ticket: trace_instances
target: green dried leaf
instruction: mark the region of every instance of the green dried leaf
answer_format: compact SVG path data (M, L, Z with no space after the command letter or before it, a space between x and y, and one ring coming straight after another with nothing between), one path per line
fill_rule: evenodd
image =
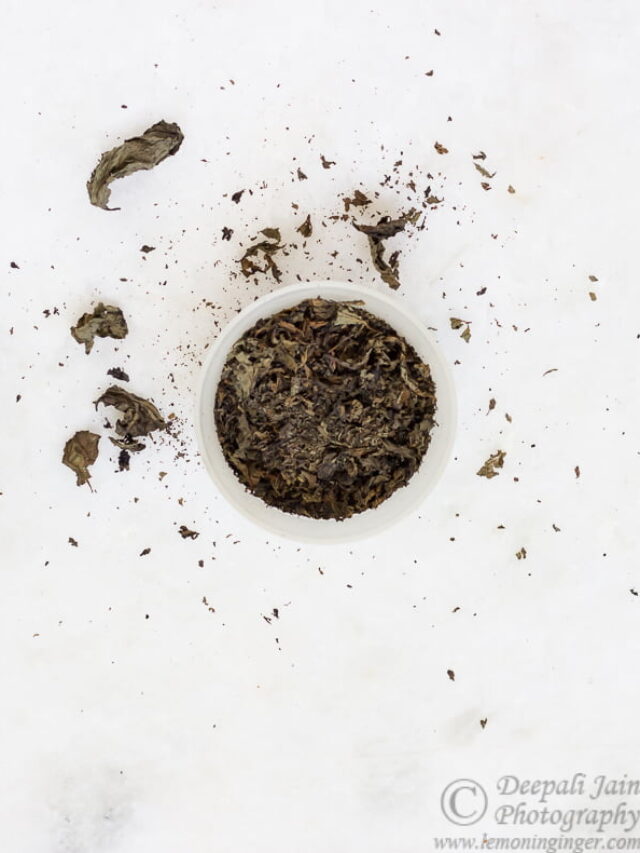
M471 334L469 325L467 325L463 331L460 336L467 344L471 338Z
M376 225L364 225L353 222L354 228L368 236L370 251L374 266L380 273L383 280L393 289L398 289L400 285L398 260L399 252L395 252L390 256L388 262L385 258L385 249L383 241L394 236L405 229L407 222L416 224L421 212L411 208L407 213L394 220L384 216Z
M456 330L462 327L465 323L466 322L456 317L452 317L451 319L450 317L450 323L452 330Z
M307 238L311 236L313 232L313 228L310 215L308 214L306 218L296 230L305 238Z
M259 242L249 246L242 257L239 261L243 275L247 278L258 273L264 273L271 272L274 278L279 282L281 278L281 272L274 260L272 256L285 247L280 243L281 237L279 228L266 228L261 231L268 239ZM261 254L265 266L261 266L253 259L258 257Z
M501 469L504 465L504 460L507 452L499 450L488 458L482 466L477 472L477 476L483 476L489 479L499 475L497 469Z
M142 135L127 140L122 144L104 153L87 183L88 192L91 203L106 210L116 210L120 208L109 208L108 203L111 192L108 185L115 180L131 174L137 171L150 169L178 151L184 138L178 124L161 121L148 128Z
M87 483L91 487L88 467L96 462L98 455L98 447L100 435L84 430L76 432L74 436L67 441L64 448L62 463L76 472L76 480L78 487Z
M482 176L491 179L496 175L496 172L491 173L481 165L475 161L473 164L478 172L479 171Z
M166 424L158 410L152 403L118 386L113 385L94 402L96 407L101 403L106 406L113 406L122 413L122 417L116 421L115 431L119 436L126 437L144 436L156 430L164 428ZM132 448L128 445L124 445L127 450Z
M113 306L105 305L100 301L92 313L85 313L80 317L75 326L71 327L71 334L77 342L84 344L86 353L90 352L93 346L95 335L102 338L109 337L116 339L123 339L128 333L127 324L121 309Z
M263 234L270 240L272 240L278 243L281 241L281 234L279 228L267 228L263 229L259 232Z

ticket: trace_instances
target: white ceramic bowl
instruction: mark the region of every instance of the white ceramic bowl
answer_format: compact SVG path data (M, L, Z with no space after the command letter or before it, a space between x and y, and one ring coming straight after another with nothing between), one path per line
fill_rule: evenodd
M393 295L383 294L363 286L327 281L320 281L283 287L253 302L238 314L223 330L211 347L202 369L201 380L197 394L196 427L200 451L205 465L215 484L230 504L246 517L267 530L296 541L319 543L341 543L363 538L378 533L414 511L433 488L443 471L449 458L455 433L456 407L453 382L448 366L423 325L412 316L410 308ZM409 342L431 369L437 396L436 423L427 452L419 468L405 487L400 488L379 506L342 521L308 518L287 513L268 505L252 494L240 483L224 458L218 438L214 417L215 395L222 369L231 346L260 319L295 305L305 299L319 297L339 301L362 300L366 310L384 320Z

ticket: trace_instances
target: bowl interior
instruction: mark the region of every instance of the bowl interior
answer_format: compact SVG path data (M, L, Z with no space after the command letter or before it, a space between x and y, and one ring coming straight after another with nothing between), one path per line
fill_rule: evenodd
M454 437L456 409L453 384L449 369L438 349L421 323L414 320L409 309L396 297L353 284L326 281L294 285L277 290L255 301L234 318L223 330L211 347L202 370L196 405L196 426L201 454L206 467L219 490L238 511L265 529L296 541L321 543L344 542L362 538L379 532L415 510L436 483L448 461ZM214 416L215 395L220 375L230 347L260 319L290 307L305 299L316 297L339 301L362 300L364 309L384 320L409 342L424 361L430 366L437 397L436 422L427 452L418 470L405 487L400 488L379 506L344 520L314 519L289 514L268 505L245 489L226 462L218 438Z

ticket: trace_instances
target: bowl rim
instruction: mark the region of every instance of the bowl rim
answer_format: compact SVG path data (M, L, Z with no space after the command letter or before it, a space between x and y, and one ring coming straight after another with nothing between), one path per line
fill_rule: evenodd
M411 306L405 306L398 296L376 290L373 287L335 280L317 280L278 287L249 303L224 325L210 345L201 367L195 395L195 429L199 451L205 468L216 488L231 506L245 518L263 530L289 540L313 544L342 544L365 539L388 529L417 510L439 481L451 457L457 426L457 405L453 375L439 347L426 328L411 312ZM377 316L375 309L367 304L367 300L384 304L394 313L402 317L402 322L412 327L416 335L428 343L434 357L429 359L431 367L436 362L440 380L446 387L446 393L438 393L438 408L443 399L447 401L443 425L438 424L438 409L436 411L436 428L445 431L441 439L440 458L428 480L421 482L419 488L414 484L414 498L408 507L403 507L375 522L372 517L377 508L373 508L341 521L309 518L287 513L271 507L281 517L280 524L256 517L248 510L246 497L261 501L244 487L226 461L225 465L234 478L236 488L228 488L229 478L221 477L211 457L211 452L205 436L203 400L213 380L217 384L217 378L209 376L224 346L225 355L241 335L261 318L285 309L281 306L269 311L262 310L283 297L290 297L290 307L305 299L315 298L366 300L364 309ZM317 527L317 533L300 533L287 529L296 525L291 519L313 522ZM348 289L349 297L337 297L323 294L323 290L337 287ZM371 517L371 524L357 524L358 530L351 528L349 523L367 517ZM253 317L251 325L245 326L249 314ZM408 482L411 483L420 471L420 467ZM392 494L379 507L392 499ZM394 322L381 317L392 326ZM217 437L214 420L213 429ZM429 454L429 447L424 458Z

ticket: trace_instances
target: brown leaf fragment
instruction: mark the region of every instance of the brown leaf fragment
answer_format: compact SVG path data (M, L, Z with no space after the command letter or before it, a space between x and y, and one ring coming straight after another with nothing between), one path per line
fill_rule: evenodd
M73 546L74 547L78 547L78 542L73 537L69 536L68 539L69 544Z
M351 206L359 207L371 204L371 200L363 193L357 189L354 192L352 197L344 197L343 200L345 211L348 212Z
M509 413L505 413L505 418L510 424L512 421L512 417Z
M147 555L151 552L151 548L149 547L145 547L141 552L139 556L143 556Z
M496 406L496 402L495 398L491 398L489 401L488 410L488 412L492 411Z
M526 559L527 555L527 552L525 547L523 546L517 551L515 557L519 560Z
M141 246L140 251L145 254L147 254L153 251L155 251L155 247L145 244Z
M101 403L106 406L114 406L123 416L116 421L115 429L118 436L127 437L145 436L156 430L164 428L166 424L163 418L154 404L118 386L113 385L94 402L96 407Z
M447 674L449 678L451 681L455 681L455 673L453 670L449 669L447 670Z
M576 478L578 478L582 475L581 474L580 468L577 464L574 469L574 471Z
M194 540L199 536L199 532L192 530L188 529L185 525L181 525L178 532L183 539L189 538Z
M311 236L313 232L313 228L310 215L308 214L306 218L296 230L299 233L305 238L307 238Z
M512 185L509 185L507 189L510 194L515 194L516 190L515 189Z
M328 160L321 154L320 156L323 168L328 170L331 166L335 165L335 161L332 161Z
M11 261L10 264L10 268L13 269L20 269L19 265L14 261Z
M487 191L491 190L491 186L488 182L484 181L480 183L482 184L481 185L483 189L483 190Z
M91 476L88 470L89 466L95 463L98 456L98 447L100 436L89 431L79 431L66 442L63 454L62 462L76 473L78 487L88 482L91 489L90 480Z
M129 377L127 373L122 369L118 367L114 367L107 371L107 375L111 376L115 379L119 381L129 381Z
M589 296L592 302L597 300L597 296L595 292L589 292Z
M85 345L85 353L90 353L96 336L101 338L110 337L116 339L123 339L128 333L127 324L121 309L99 302L92 313L85 313L80 317L75 326L71 327L71 334L76 341Z
M231 237L233 234L233 229L227 228L229 227L224 226L222 229L222 240L225 241L230 241Z
M119 454L118 459L119 471L129 470L130 466L130 453L126 449L122 449Z
M487 287L485 286L481 287L476 293L477 296L480 296L485 294L487 290Z
M109 208L108 204L111 192L108 185L115 180L131 174L137 171L150 169L178 151L184 138L178 124L161 121L148 128L142 135L127 140L122 144L104 153L92 173L86 185L91 203L106 210L117 210L120 208Z
M297 176L299 181L306 180L307 176L298 166L297 171Z
M388 262L385 258L385 248L382 242L404 230L408 222L415 224L421 213L412 208L394 221L387 216L381 218L376 225L368 225L353 223L354 228L368 236L370 251L374 266L380 272L382 279L393 289L400 288L399 273L399 252L395 252L390 256Z
M455 317L451 317L450 320L451 329L456 330L460 328L467 323L459 318Z
M562 530L554 523L552 523L552 527L555 532L559 532Z
M556 368L552 368L543 372L542 376L545 376L551 373L556 372L559 370Z
M281 272L274 260L272 255L285 248L281 243L281 236L279 228L265 228L261 232L267 239L258 242L248 247L243 256L239 260L242 273L247 278L258 273L264 274L271 272L272 276L279 282L281 278ZM256 262L262 254L263 267Z
M592 274L591 273L588 277L591 282L598 282L599 279L594 275Z
M486 158L486 153L482 150L477 154L472 155L472 159L475 160L485 160Z
M469 343L471 336L470 326L466 325L465 329L463 331L460 336L466 343Z
M110 441L116 446L129 453L138 452L145 449L146 445L141 442L134 441L130 434L121 439L110 437Z
M478 172L479 171L482 176L489 179L493 178L496 174L496 172L491 173L481 165L477 162L472 163Z
M480 724L483 730L486 727L488 720L487 718L484 718L480 720Z
M242 196L245 191L244 189L237 191L231 195L231 201L237 204L240 202Z
M437 141L434 143L434 147L438 154L443 155L448 153L448 149L443 145Z
M490 479L498 475L499 473L497 469L501 469L504 465L504 460L506 456L506 451L499 450L489 457L477 472L477 476L482 476Z

